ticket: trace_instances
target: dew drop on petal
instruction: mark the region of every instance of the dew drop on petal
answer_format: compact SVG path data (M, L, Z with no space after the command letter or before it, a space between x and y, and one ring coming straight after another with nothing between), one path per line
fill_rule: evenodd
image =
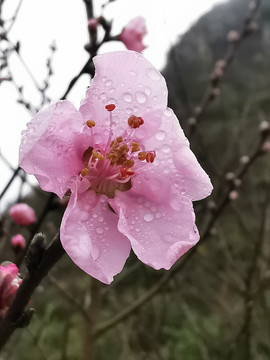
M99 97L101 101L102 100L106 100L107 98L107 97L106 93L101 93Z
M151 222L154 218L154 215L150 213L146 213L144 216L144 220L147 222Z
M109 81L106 81L105 85L108 87L112 85L112 81L111 80L107 80Z
M130 103L132 100L132 95L129 93L124 93L123 96L123 100L126 102Z
M148 96L151 94L151 90L150 87L145 87L144 91L147 96Z
M103 229L100 227L98 227L94 230L96 230L96 233L101 235L102 233L103 235Z
M161 141L165 139L166 137L166 133L163 131L161 130L157 132L155 136L158 141Z
M163 240L168 243L173 243L177 240L171 233L167 233L162 235L162 240Z
M162 215L160 212L157 212L155 215L156 218L159 219L163 216Z
M136 72L132 70L130 70L129 73L131 76L136 76Z
M98 220L99 222L103 222L104 220L104 218L103 217L99 217Z
M171 151L171 147L170 146L166 144L166 145L163 146L161 150L165 153L169 153Z
M138 103L142 104L146 102L147 98L147 97L144 93L140 92L137 92L136 95L136 99Z
M150 79L156 81L160 80L161 78L161 76L158 71L152 68L148 68L150 69L147 69L147 75L149 78Z

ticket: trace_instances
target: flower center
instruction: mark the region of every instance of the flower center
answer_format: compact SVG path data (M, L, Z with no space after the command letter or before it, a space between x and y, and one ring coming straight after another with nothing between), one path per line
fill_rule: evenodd
M110 115L110 130L107 143L103 149L95 149L91 146L83 153L83 162L85 166L81 171L80 176L88 179L91 185L89 189L95 191L97 195L103 194L113 199L116 190L123 191L129 190L132 186L132 178L139 169L147 163L152 163L156 155L154 151L141 151L141 145L137 142L133 141L132 139L137 128L144 124L144 120L140 117L133 115L129 117L127 122L128 126L123 135L112 139L112 112L115 108L115 104L110 104L105 107L108 111ZM89 120L85 123L92 131L95 126L94 120Z

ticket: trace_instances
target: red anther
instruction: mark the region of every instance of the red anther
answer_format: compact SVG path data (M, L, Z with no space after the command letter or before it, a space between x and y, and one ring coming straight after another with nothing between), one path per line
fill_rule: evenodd
M140 127L144 122L144 120L140 117L134 116L136 115L131 115L128 120L128 123L131 128L135 129Z
M140 119L140 124L143 125L144 123L144 119L143 121L142 117L138 117L139 121Z
M105 106L106 110L111 111L113 111L115 109L115 105L113 104L109 104Z
M153 163L156 156L155 152L148 152L146 155L146 162L149 163Z
M130 168L126 168L128 169L125 169L126 174L130 176L134 175L134 171Z
M120 173L123 179L125 179L129 177L130 176L134 175L134 171L130 168L125 168L121 167L120 169Z

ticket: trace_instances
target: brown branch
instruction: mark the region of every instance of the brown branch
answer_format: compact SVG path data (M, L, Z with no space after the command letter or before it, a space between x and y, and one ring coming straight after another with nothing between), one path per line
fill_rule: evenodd
M210 77L210 83L207 87L205 91L200 105L196 107L192 115L188 120L188 128L186 133L188 138L191 139L194 134L196 130L196 126L210 105L213 101L220 93L220 85L224 76L224 75L235 58L242 44L247 37L252 34L256 30L252 24L254 19L261 4L261 0L250 0L248 11L244 19L243 26L238 38L232 41L230 41L230 45L223 59L218 61Z
M46 276L51 269L61 257L65 253L60 240L59 234L57 234L47 249L45 249L44 243L45 239L42 234L37 234L34 238L28 252L28 262L27 264L28 270L25 275L23 281L19 287L13 302L10 307L5 317L0 322L0 350L2 349L10 337L17 328L22 327L28 324L34 311L29 310L25 311L25 308L29 302L34 291L40 283L44 276Z
M48 275L47 279L58 291L70 304L74 306L83 317L84 318L89 321L90 321L90 319L89 315L82 305L76 301L75 297L70 294L63 288L59 285L55 279L55 278L50 275Z

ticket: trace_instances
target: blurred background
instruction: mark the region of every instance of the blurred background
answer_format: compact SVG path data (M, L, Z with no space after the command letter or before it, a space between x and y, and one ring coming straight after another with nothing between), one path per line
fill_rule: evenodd
M38 288L33 297L31 305L37 310L29 326L16 332L0 355L1 360L21 360L38 359L61 360L69 359L188 360L230 359L257 360L270 359L270 274L269 270L270 252L270 174L268 130L270 103L270 1L266 0L260 2L244 0L216 1L168 1L116 0L107 3L96 0L94 4L95 16L103 15L108 21L113 20L112 34L117 36L131 18L144 15L148 33L144 40L147 47L143 54L164 74L169 91L169 105L175 112L190 141L192 149L213 182L215 192L207 199L195 204L196 220L202 239L192 256L165 279L166 272L153 270L142 263L132 254L122 272L109 287L92 280L72 263L68 256L64 256ZM20 133L36 111L51 101L63 97L71 79L78 74L90 55L83 49L88 40L87 19L84 0L38 2L30 0L19 1L1 0L0 34L8 28L8 41L0 36L0 191L3 195L0 202L0 261L19 261L10 244L10 237L20 232L28 239L39 229L50 238L57 232L65 207L64 203L41 191L34 179L18 171L7 191L5 189L17 168ZM14 202L26 202L34 208L39 219L38 224L22 229L9 218L7 211ZM90 82L89 74L83 74L66 97L78 107ZM113 41L100 47L99 53L126 48L120 41ZM160 289L153 296L148 292L156 286ZM136 300L149 296L136 307ZM260 6L257 12L252 12L259 2ZM20 269L22 274L25 270L23 262Z

